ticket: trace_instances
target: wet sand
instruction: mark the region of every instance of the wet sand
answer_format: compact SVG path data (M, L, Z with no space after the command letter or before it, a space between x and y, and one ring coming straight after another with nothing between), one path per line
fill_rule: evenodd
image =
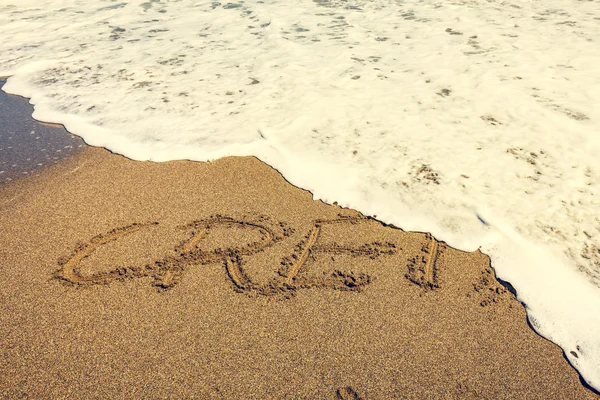
M0 187L0 308L0 392L4 397L77 398L149 397L154 398L527 398L596 398L564 359L560 348L534 333L527 324L525 312L512 293L495 280L487 255L457 251L423 233L410 233L388 227L357 212L312 200L311 194L290 185L273 169L253 157L227 158L208 163L182 161L162 163L134 162L99 148L88 148L35 176Z
M44 168L74 154L85 146L82 139L66 131L63 126L59 125L41 123L32 119L33 108L25 98L6 94L1 89L7 80L0 77L0 185L10 182L17 179L39 173Z

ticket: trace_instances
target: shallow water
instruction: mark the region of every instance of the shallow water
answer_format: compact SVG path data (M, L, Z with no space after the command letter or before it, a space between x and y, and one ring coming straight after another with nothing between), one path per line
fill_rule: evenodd
M227 155L255 155L276 168L293 184L312 191L316 198L349 206L409 230L428 231L457 248L488 252L500 278L512 283L526 307L533 328L562 347L568 359L592 386L600 388L600 218L600 165L597 160L600 111L600 4L596 2L553 0L543 2L451 1L446 2L317 0L291 3L276 1L112 1L4 1L0 3L0 75L12 75L4 90L33 98L36 119L61 123L90 143L138 160L211 159Z

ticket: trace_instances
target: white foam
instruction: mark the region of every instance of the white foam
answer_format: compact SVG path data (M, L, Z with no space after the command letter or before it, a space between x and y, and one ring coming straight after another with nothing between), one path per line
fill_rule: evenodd
M514 284L536 330L562 347L567 357L592 387L600 388L600 167L597 158L600 147L600 56L599 3L552 0L541 2L452 1L442 2L402 1L241 1L234 3L185 0L113 1L20 0L14 3L0 2L0 75L12 75L3 90L32 98L37 119L60 123L89 142L137 160L212 159L228 155L255 155L276 168L292 183L312 191L316 198L349 206L409 230L429 231L457 248L488 252L499 277Z

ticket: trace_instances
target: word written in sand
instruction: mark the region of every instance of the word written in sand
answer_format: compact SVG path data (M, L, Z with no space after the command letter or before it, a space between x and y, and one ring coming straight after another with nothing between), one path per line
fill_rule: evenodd
M366 243L356 247L333 244L325 245L318 242L323 226L339 226L362 223L371 220L363 217L341 217L330 220L314 220L311 229L295 247L292 254L282 259L281 266L276 277L266 284L258 284L251 279L244 266L248 257L264 251L291 236L295 231L282 221L274 225L265 217L258 217L255 221L244 218L239 219L218 215L206 219L194 221L179 228L190 232L190 237L174 248L173 254L154 261L143 266L119 266L109 271L83 275L80 271L81 262L101 247L136 232L158 225L158 222L134 224L114 229L107 233L93 237L87 244L79 245L70 256L60 261L61 268L53 274L54 278L73 285L107 284L116 281L146 277L153 278L153 284L161 290L172 288L180 281L186 269L195 266L213 264L222 264L228 278L237 292L265 295L283 295L287 297L294 294L297 289L322 288L351 291L359 291L374 280L370 275L335 269L332 273L313 277L303 273L307 268L308 260L320 254L337 255L346 255L375 259L396 254L397 246L389 242L378 242ZM258 239L244 243L239 247L216 248L209 250L202 249L200 245L215 227L235 228L253 232ZM427 261L423 279L434 284L433 261ZM432 238L432 251L435 255L436 240Z

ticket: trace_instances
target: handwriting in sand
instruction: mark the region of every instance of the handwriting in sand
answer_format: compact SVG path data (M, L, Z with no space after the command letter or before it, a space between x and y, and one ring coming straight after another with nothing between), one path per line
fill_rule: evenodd
M189 238L174 248L173 253L143 266L119 266L110 271L84 275L79 271L80 263L101 247L133 233L159 224L158 222L138 223L114 229L107 233L93 237L88 243L78 246L71 256L58 263L62 266L53 276L60 280L75 285L101 284L145 277L152 278L155 286L162 290L171 288L179 282L187 269L191 267L212 264L221 264L236 291L264 295L292 295L297 289L324 288L352 291L359 291L373 281L373 277L367 274L336 269L330 274L316 277L303 273L310 258L320 254L339 255L348 255L373 259L394 255L399 249L396 244L389 242L372 242L353 247L334 244L323 244L319 243L322 227L327 226L345 228L344 225L364 223L371 220L363 217L341 217L334 219L313 221L311 228L295 247L293 253L281 260L277 276L264 285L253 282L243 266L248 258L290 237L294 232L284 221L274 225L264 216L254 220L217 215L206 219L191 222L179 228L190 232ZM200 245L214 227L221 226L251 230L258 234L258 240L227 248L201 249ZM426 253L430 253L428 259L423 259L423 267L418 270L410 263L407 278L413 282L431 288L438 286L434 270L437 251L435 239L431 238Z

